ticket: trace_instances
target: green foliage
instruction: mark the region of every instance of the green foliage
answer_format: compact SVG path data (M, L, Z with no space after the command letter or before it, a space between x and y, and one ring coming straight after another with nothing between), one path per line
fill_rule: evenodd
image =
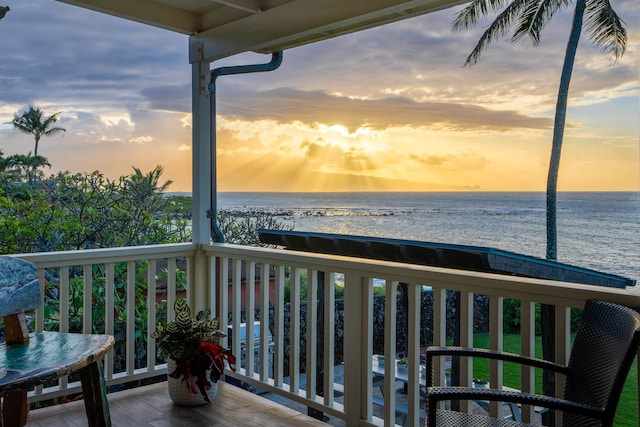
M281 220L272 214L261 210L253 210L248 212L238 212L224 211L218 212L217 218L219 228L225 237L227 243L256 246L266 246L260 241L257 229L283 230L292 231L294 226L288 226Z
M188 218L181 212L172 212L172 206L162 193L171 182L160 183L159 179L163 169L159 166L146 175L134 167L134 174L112 181L99 172L80 174L61 173L52 177L26 198L13 198L0 193L0 229L7 238L0 242L0 253L16 253L70 250L179 242L189 240Z
M191 317L191 310L184 298L178 298L174 304L175 314L175 321L158 325L151 337L155 339L159 349L158 356L162 359L171 358L177 361L182 360L196 350L201 342L218 343L219 338L226 336L219 328L219 323L218 319L210 319L211 311L209 309L198 312L195 319Z
M300 301L306 301L308 293L307 294L308 278L308 270L304 269L305 270L300 270ZM284 288L284 303L288 305L291 301L291 268L286 266L285 270L286 272Z
M160 165L146 174L134 167L131 175L111 181L98 171L90 173L61 173L45 178L42 168L49 165L45 157L16 155L5 158L0 150L0 232L4 236L0 241L0 253L7 254L56 251L182 242L190 239L191 198L163 194L172 181L160 181L163 169ZM58 268L47 269L45 273L44 308L45 330L64 330L72 332L84 332L84 324L91 324L91 333L106 333L106 318L112 318L115 339L114 370L121 373L126 367L127 346L132 337L127 337L128 306L133 303L135 369L146 365L148 305L156 304L156 325L166 324L167 305L165 295L156 303L156 295L147 294L148 261L136 261L135 266L135 298L133 302L127 300L129 262L114 264L114 283L106 284L106 265L95 265L88 272L81 266L72 266L64 276ZM229 242L245 244L258 243L256 227L285 228L267 213L252 216L235 216L221 221L228 226ZM199 367L215 366L217 375L221 374L225 360L233 364L233 357L227 350L209 344L199 351L203 359ZM206 313L199 313L195 320L195 336L202 342L207 343L205 329L217 328L217 321L205 320ZM170 272L165 269L156 276L159 282L174 274L178 290L186 288L186 272L180 269ZM68 281L69 297L62 301L62 280ZM111 302L114 312L106 313L107 301ZM85 307L85 301L91 301L91 307ZM108 296L106 289L114 289Z
M156 340L159 350L158 356L164 359L168 357L176 361L177 366L174 372L169 372L169 376L175 378L182 378L187 383L190 390L194 390L197 386L205 400L210 402L206 390L210 388L209 379L216 383L224 372L225 362L234 372L236 359L231 352L218 344L218 339L226 335L219 329L219 323L217 319L210 319L210 309L202 310L197 314L195 319L191 317L191 311L185 299L179 297L174 304L175 314L175 320L164 325L159 325L151 336Z
M505 298L503 304L503 323L504 333L509 334L520 334L520 317L521 313L520 306L520 300ZM541 308L540 304L535 304L535 333L538 337L541 333ZM570 319L571 330L575 332L580 318L581 310L571 308Z

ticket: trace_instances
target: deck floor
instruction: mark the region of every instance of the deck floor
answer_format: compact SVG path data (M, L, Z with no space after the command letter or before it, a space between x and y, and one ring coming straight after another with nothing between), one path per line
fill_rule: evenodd
M211 425L235 427L240 426L261 426L265 427L276 426L327 426L327 424L287 407L220 381L218 394L213 405L208 405L197 407L182 407L174 404L169 397L166 382L151 385L114 393L108 395L112 425L116 427L141 427L145 426L164 427L180 426L185 427L207 426ZM26 427L85 427L87 423L83 400L31 411Z

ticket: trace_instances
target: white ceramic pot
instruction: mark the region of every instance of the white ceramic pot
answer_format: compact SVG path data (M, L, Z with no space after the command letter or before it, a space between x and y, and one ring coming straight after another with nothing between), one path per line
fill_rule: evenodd
M187 406L199 406L208 404L208 403L201 394L199 390L194 394L191 393L187 384L183 377L177 378L173 378L167 375L168 379L168 389L170 398L177 404ZM216 397L218 389L218 383L211 383L211 387L207 393L210 400L212 400ZM173 372L177 366L175 360L171 359L168 359L167 368L168 366L168 373ZM209 375L209 371L207 371L207 375Z

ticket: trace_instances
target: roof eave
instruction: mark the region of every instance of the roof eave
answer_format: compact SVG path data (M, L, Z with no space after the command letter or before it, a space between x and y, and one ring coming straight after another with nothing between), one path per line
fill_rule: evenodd
M193 37L202 47L196 54L190 56L190 62L200 61L209 62L244 52L272 53L382 25L411 17L425 14L448 8L466 2L462 0L435 0L427 1L421 0L400 2L396 1L342 2L344 6L336 10L335 5L317 0L311 0L315 5L312 15L308 13L311 6L306 0L292 2L256 15L252 15L200 33ZM376 3L377 9L372 7L370 3ZM301 16L305 16L305 20L297 19ZM382 7L383 3L389 6Z

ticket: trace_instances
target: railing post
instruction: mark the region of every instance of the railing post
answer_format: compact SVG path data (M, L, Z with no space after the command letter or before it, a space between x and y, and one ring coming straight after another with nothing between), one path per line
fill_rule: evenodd
M127 375L133 375L135 370L135 327L136 279L136 261L127 261L126 292L126 369ZM175 268L173 271L175 277ZM169 267L171 267L171 263L169 263Z
M306 381L306 393L307 397L315 395L317 386L317 362L318 356L317 352L318 344L318 287L318 275L316 270L307 270L308 277L307 288L307 302L306 331L306 361L305 370L307 374Z
M323 270L321 277L323 278L322 285L322 289L324 293L324 313L323 320L324 324L323 347L323 356L324 376L323 381L324 401L328 406L334 402L333 384L331 387L326 387L329 383L333 383L335 378L334 371L334 366L335 354L334 355L335 344L335 274Z
M460 291L460 345L464 347L473 347L473 321L474 299L474 294L466 291ZM460 357L460 385L464 387L472 386L473 360L468 357ZM460 403L460 412L469 412L471 409L467 400L462 400Z
M490 348L499 351L503 351L503 301L504 297L490 297L489 303L490 319L489 325L490 327ZM489 380L492 388L502 388L503 384L503 362L498 360L491 360L490 365L490 376ZM502 418L502 403L493 401L490 405L490 416L495 417Z
M408 346L410 355L420 355L420 351L421 309L421 286L412 283L408 285L408 311L407 315L408 321ZM408 376L410 380L408 388L408 411L407 420L410 425L419 425L420 407L420 357L409 358Z
M156 311L157 313L156 289L157 281L155 272L157 264L155 259L153 259L148 261L147 274L147 344L147 368L151 371L155 371L156 361L156 350L155 339L151 336L156 328Z
M299 268L293 266L290 276L290 304L289 323L290 327L289 332L290 337L289 344L289 377L290 391L295 394L299 393L300 385L300 358L301 348L300 344L301 332L300 328L301 318L300 311L301 305L300 301L301 289L301 272Z
M268 338L270 330L269 327L269 302L271 285L270 276L270 265L267 263L262 263L260 273L260 299L259 303L260 309L260 345L262 350L260 353L260 380L267 383L270 372L270 368L273 369L272 365L273 361L269 356L270 351Z
M344 327L344 371L350 373L344 377L345 383L345 394L344 398L346 426L358 426L361 418L366 418L370 417L368 400L365 393L371 389L369 374L371 370L371 359L366 357L371 348L371 341L372 319L366 317L371 315L371 311L367 307L372 306L371 289L367 279L353 272L344 272L345 281L344 304L345 308Z
M384 342L385 360L385 372L395 372L397 340L397 297L398 283L389 279L385 279L385 286L386 291L385 296L384 330L385 336ZM391 420L395 420L395 375L384 375L384 391L385 399L384 412L385 426L389 425Z
M433 312L432 316L433 324L433 346L446 346L446 332L447 298L446 289L438 287L432 286L433 302ZM434 359L434 364L433 368L434 372L434 378L437 378L435 385L444 385L446 381L445 370L445 363L442 363L442 358L438 357ZM441 407L444 407L444 402L441 402Z
M115 304L115 265L112 263L106 263L105 268L105 334L114 335L115 331L115 320L113 315ZM110 351L106 356L105 365L105 378L110 380L113 376L114 370L114 351Z
M283 368L284 370L284 292L285 270L284 266L280 265L276 265L275 290L274 319L274 332L273 336L275 343L274 368L274 385L281 388L284 378Z
M535 358L535 303L529 300L521 300L520 307L521 316L520 320L521 330L521 355ZM535 393L535 370L533 367L522 365L521 370L521 390L526 393ZM530 405L523 405L521 410L522 422L529 423L533 422L534 407Z
M209 305L211 299L212 285L209 280L208 258L202 249L202 245L198 245L192 262L192 267L190 270L189 280L187 290L188 299L191 309L196 313L203 309L210 308L214 312L215 308Z
M555 362L567 366L570 353L570 308L562 305L555 305ZM561 398L564 396L564 380L560 373L555 375L555 396ZM562 411L555 411L555 426L562 426Z

